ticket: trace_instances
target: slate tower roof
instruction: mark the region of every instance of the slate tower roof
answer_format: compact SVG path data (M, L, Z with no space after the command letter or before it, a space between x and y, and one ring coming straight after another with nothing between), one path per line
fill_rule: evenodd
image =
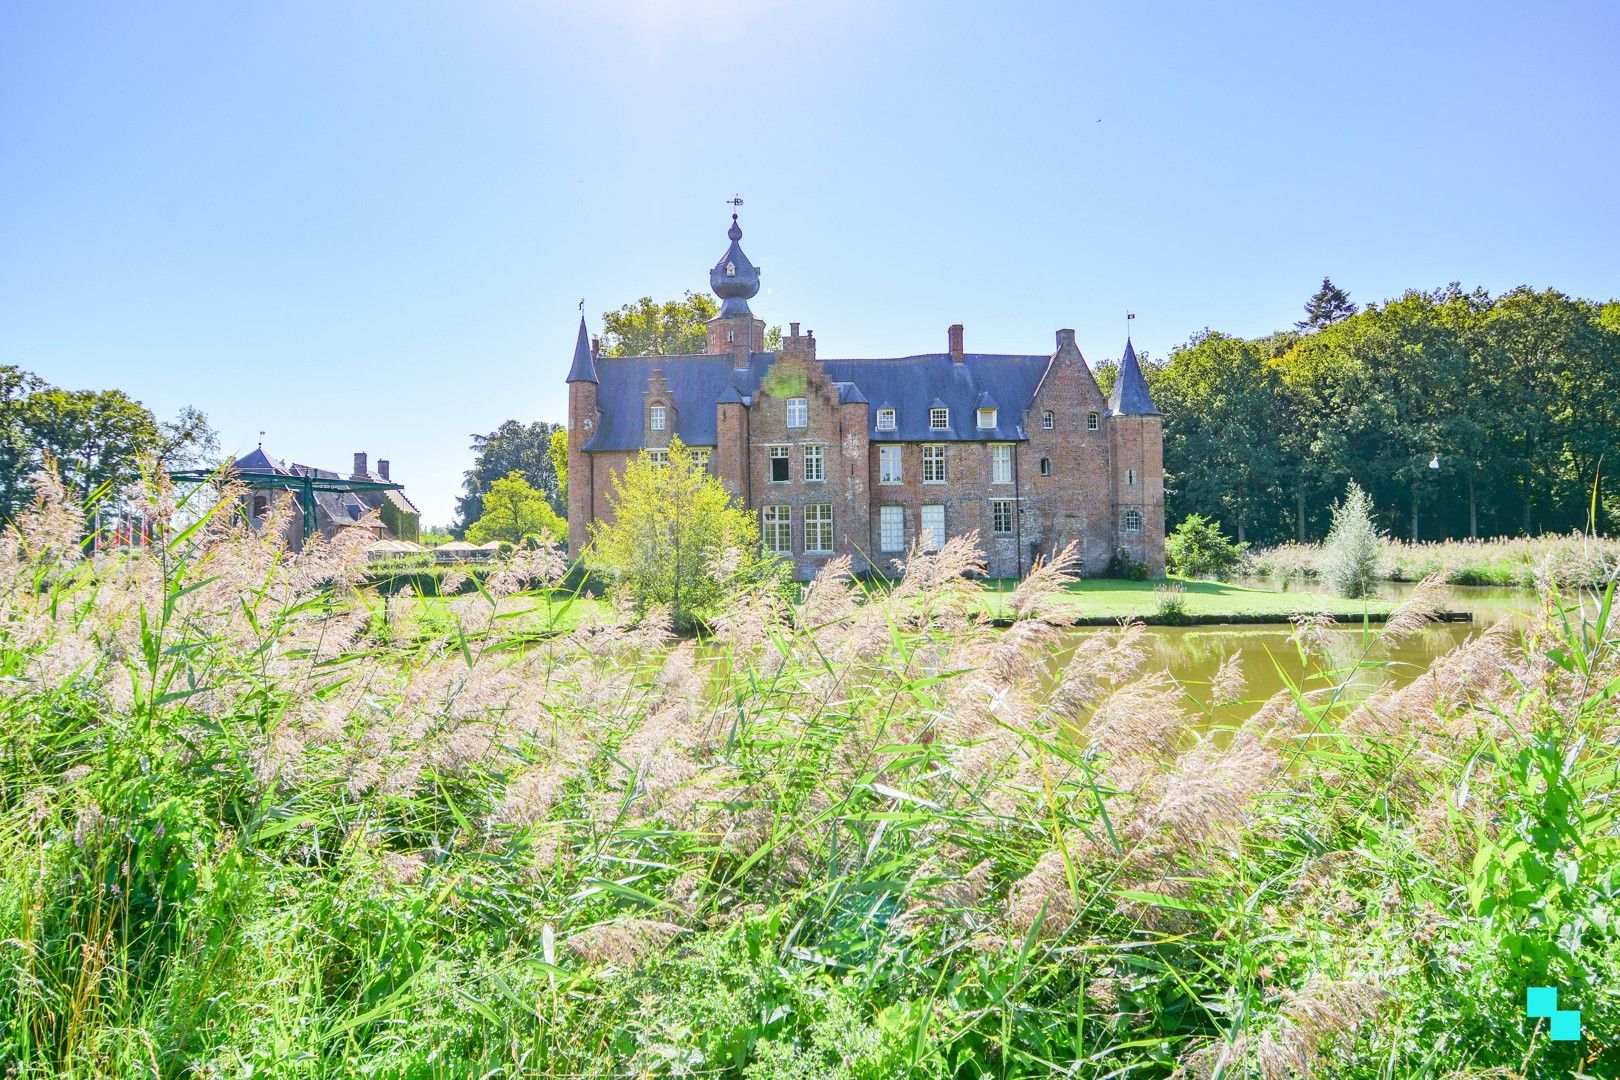
M596 383L598 380L585 321L583 315L580 320L579 330L571 368L566 381L570 383L575 382L585 382Z
M750 262L739 246L742 232L737 222L737 215L733 213L728 235L731 242L726 252L710 271L711 290L722 299L719 317L729 317L752 314L746 301L758 293L760 286L760 270Z
M1111 415L1161 415L1153 402L1129 336L1126 347L1115 382L1109 396L1108 407Z

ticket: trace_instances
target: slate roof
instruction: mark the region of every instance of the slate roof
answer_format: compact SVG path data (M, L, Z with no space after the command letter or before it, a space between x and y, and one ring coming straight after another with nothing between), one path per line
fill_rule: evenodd
M1108 399L1108 408L1111 415L1161 415L1152 400L1132 344L1128 337L1126 347L1115 382Z
M571 367L566 381L571 383L576 381L591 382L597 381L585 319L581 316L579 330Z
M959 364L946 352L895 358L827 360L819 362L845 403L879 401L880 407L896 409L896 429L877 431L874 409L868 411L869 435L876 442L959 441L1018 441L1026 437L1021 420L1051 359L1046 355L966 354ZM749 403L777 354L755 352L745 368L735 368L732 354L597 359L595 366L601 422L585 449L589 451L630 451L646 445L643 429L644 399L653 370L661 370L671 393L674 410L673 433L689 446L716 445L716 404L724 400ZM998 426L990 430L976 428L976 407L991 390L998 407ZM950 410L950 429L936 430L929 428L929 408L942 406Z
M234 462L234 470L238 472L265 472L283 475L290 475L289 470L278 461L263 451L262 447L258 447L252 452Z

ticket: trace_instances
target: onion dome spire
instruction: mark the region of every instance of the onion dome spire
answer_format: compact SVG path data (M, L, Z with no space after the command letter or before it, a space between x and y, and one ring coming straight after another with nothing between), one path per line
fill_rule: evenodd
M731 242L726 252L710 272L711 289L722 301L719 317L752 316L746 300L756 295L760 287L760 270L750 262L739 246L742 232L737 222L737 214L733 213L728 235Z

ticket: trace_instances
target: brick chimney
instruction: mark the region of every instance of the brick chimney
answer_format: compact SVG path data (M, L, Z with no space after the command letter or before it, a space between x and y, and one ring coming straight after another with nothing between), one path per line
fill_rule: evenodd
M353 456L353 475L356 477L363 477L367 475L368 471L368 456L366 452L356 452Z
M962 363L964 357L963 324L953 324L948 329L949 352L954 363Z
M390 481L390 462L386 459L379 459L377 466L378 473L383 481Z

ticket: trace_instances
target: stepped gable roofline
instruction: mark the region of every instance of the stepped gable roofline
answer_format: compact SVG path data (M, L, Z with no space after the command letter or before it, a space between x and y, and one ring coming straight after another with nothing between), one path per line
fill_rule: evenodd
M567 383L580 382L596 383L598 380L584 316L580 320L577 340L572 362L567 379Z
M1049 364L1048 356L968 353L956 364L949 353L932 353L893 358L817 360L829 381L851 387L839 390L841 402L881 402L878 407L896 410L896 429L877 431L875 407L868 410L869 437L882 442L1020 441L1027 437L1021 421ZM596 358L601 419L585 451L637 451L646 445L642 403L654 369L661 370L675 408L672 433L690 446L716 445L716 404L733 393L750 406L765 374L778 357L775 353L753 352L744 368L736 368L733 354ZM983 430L976 427L975 404L992 387L999 406L997 427ZM929 408L948 407L951 426L946 431L929 428Z
M1153 402L1129 336L1125 350L1115 382L1108 399L1108 410L1111 415L1162 415Z

